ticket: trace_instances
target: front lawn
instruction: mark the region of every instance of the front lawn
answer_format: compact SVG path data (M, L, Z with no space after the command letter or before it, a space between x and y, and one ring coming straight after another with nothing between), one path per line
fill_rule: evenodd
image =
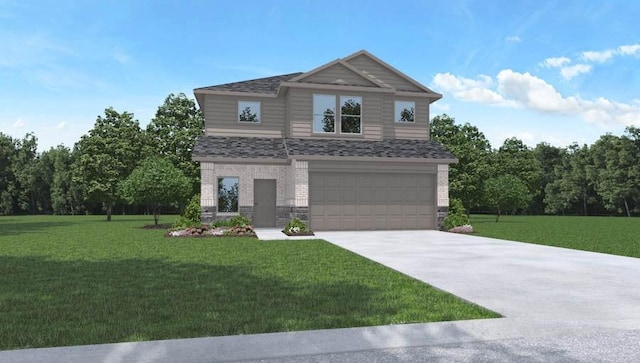
M498 315L321 240L303 241L259 241L253 238L163 238L164 231L139 228L150 221L148 216L116 216L112 222L104 222L104 216L54 216L0 217L0 349L56 346L303 330L497 317Z
M471 222L477 235L496 238L597 252L640 258L640 219L623 217L594 217L572 216L502 216L499 222L495 223L495 216L487 215L471 215Z

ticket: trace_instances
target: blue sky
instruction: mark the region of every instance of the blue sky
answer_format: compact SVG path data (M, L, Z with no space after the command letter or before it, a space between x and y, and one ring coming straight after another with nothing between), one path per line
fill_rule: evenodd
M445 97L432 105L432 116L443 113L477 126L497 149L507 137L516 136L532 147L542 140L561 147L574 142L590 144L604 133L622 134L626 126L640 126L640 29L637 18L640 13L640 1L393 1L261 1L146 1L142 0L64 1L0 0L0 132L19 138L32 131L38 137L40 151L62 143L70 147L91 128L106 107L132 112L144 128L168 94L183 92L193 98L192 88L308 70L364 48Z

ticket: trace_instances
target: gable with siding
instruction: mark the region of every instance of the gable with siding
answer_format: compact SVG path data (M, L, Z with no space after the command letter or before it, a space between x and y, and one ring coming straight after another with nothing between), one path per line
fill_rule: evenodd
M371 87L379 87L379 85L358 72L357 70L353 70L346 66L340 62L336 62L326 68L322 68L309 72L309 74L297 79L298 82L325 84L345 85Z
M345 61L368 76L373 77L399 91L421 92L425 92L425 91L403 77L388 69L365 54L361 54L353 58Z

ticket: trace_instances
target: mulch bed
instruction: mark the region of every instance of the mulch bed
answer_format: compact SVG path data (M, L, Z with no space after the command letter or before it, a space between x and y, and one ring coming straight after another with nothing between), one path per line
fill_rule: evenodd
M284 230L282 230L282 234L283 233L288 236L294 236L292 237L299 236L315 236L315 235L312 231L304 232L293 233L289 233Z

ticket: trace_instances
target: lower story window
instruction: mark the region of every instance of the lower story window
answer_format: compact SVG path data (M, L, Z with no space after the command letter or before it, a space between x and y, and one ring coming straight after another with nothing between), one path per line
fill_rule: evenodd
M218 193L218 213L237 213L239 209L238 210L239 192L239 179L236 177L219 177L218 180L217 195Z

